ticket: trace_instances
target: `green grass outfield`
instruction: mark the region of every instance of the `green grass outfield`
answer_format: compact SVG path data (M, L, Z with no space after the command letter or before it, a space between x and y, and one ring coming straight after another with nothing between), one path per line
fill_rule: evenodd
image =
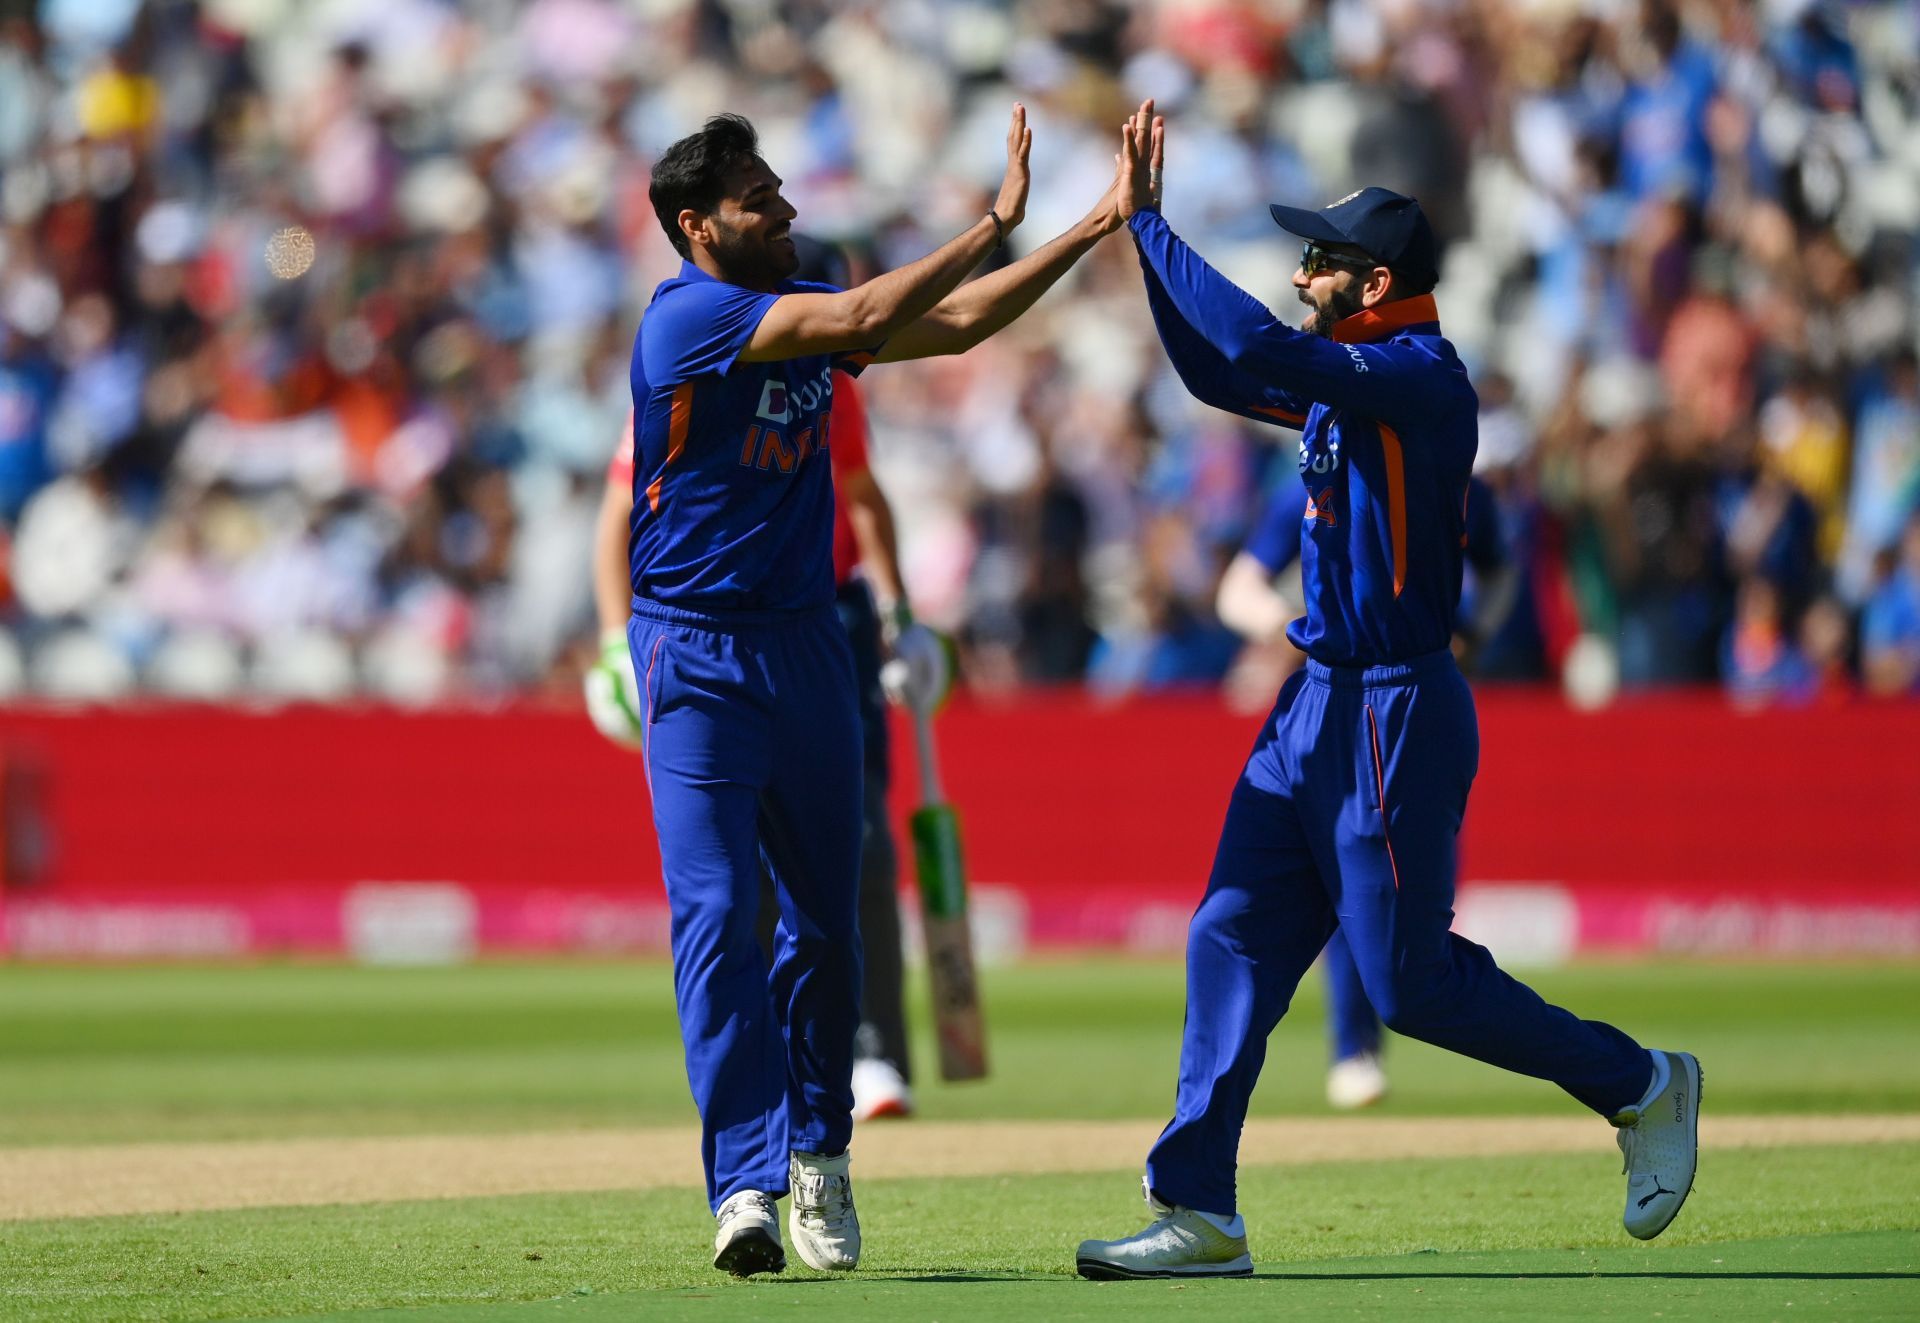
M485 964L453 969L399 971L292 965L208 968L0 968L0 1145L353 1134L447 1133L691 1122L667 966L648 964ZM1598 964L1526 976L1544 995L1583 1014L1615 1022L1649 1044L1693 1050L1705 1061L1715 1110L1745 1113L1920 1111L1920 965L1707 965ZM1170 1108L1185 994L1177 963L1111 961L1036 962L984 975L993 1077L982 1084L922 1089L922 1113L940 1119L1163 1117ZM1401 1115L1568 1114L1559 1090L1404 1040L1390 1048L1397 1091L1381 1111ZM1273 1037L1254 1115L1322 1115L1323 1022L1317 974ZM910 980L922 1075L933 1069L921 975Z
M1138 1228L1137 1153L1116 1154L1112 1174L866 1181L859 1188L868 1244L861 1273L829 1281L795 1265L783 1278L734 1283L705 1266L711 1224L696 1190L660 1190L0 1222L0 1318L97 1320L335 1316L388 1307L401 1319L838 1319L1262 1317L1920 1318L1920 1144L1709 1150L1687 1212L1659 1243L1638 1246L1620 1231L1618 1164L1602 1154L1342 1163L1244 1170L1241 1185L1260 1275L1250 1282L1091 1284L1070 1276L1075 1242ZM691 1123L664 967L656 964L492 964L452 970L379 972L330 967L91 969L0 967L0 1145L530 1130ZM1920 1112L1920 969L1904 966L1586 965L1531 979L1547 996L1706 1061L1710 1113ZM1182 1007L1178 967L1161 963L1070 962L988 972L995 1078L979 1086L922 1088L922 1114L943 1119L1146 1118L1167 1111ZM1570 1114L1558 1091L1403 1042L1389 1054L1396 1092L1383 1110L1401 1115ZM1256 1114L1321 1115L1322 1047L1316 984L1274 1038Z
M1920 1238L1913 1232L1920 1145L1740 1151L1711 1155L1681 1222L1651 1246L1632 1243L1618 1227L1620 1183L1604 1158L1525 1158L1339 1164L1243 1172L1243 1199L1259 1274L1253 1281L1090 1283L1072 1277L1072 1250L1082 1236L1130 1233L1142 1222L1136 1184L1125 1175L867 1182L859 1190L867 1243L860 1272L828 1280L796 1262L783 1275L736 1282L705 1265L711 1223L694 1192L616 1193L2 1224L4 1308L32 1318L75 1320L331 1316L380 1306L443 1306L393 1317L511 1323L534 1319L970 1319L1141 1318L1173 1312L1229 1317L1323 1318L1421 1309L1422 1317L1911 1318L1920 1307Z

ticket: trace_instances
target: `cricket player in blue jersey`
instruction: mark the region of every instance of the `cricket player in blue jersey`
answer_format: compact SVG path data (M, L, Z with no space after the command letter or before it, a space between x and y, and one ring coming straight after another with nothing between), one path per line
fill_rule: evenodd
M775 1200L792 1192L787 1231L803 1261L820 1271L854 1268L861 1244L849 1177L854 1040L860 1020L861 952L856 919L862 819L862 731L850 644L834 610L830 417L835 369L856 374L868 364L963 352L1018 316L1119 222L1113 190L1076 226L1027 256L961 288L961 282L1024 218L1031 136L1018 106L1008 134L1008 166L992 210L930 256L849 290L791 280L799 258L790 230L796 215L744 118L721 115L666 150L651 173L651 200L668 238L685 259L678 275L658 287L638 331L630 372L635 412L629 646L644 717L646 766L670 909L676 998L716 1233L714 1266L740 1276L785 1266ZM781 912L770 970L754 939L763 860Z
M1224 573L1216 595L1216 610L1222 622L1257 646L1274 646L1286 655L1284 674L1290 674L1303 656L1285 642L1285 631L1295 612L1275 580L1299 559L1303 540L1300 488L1289 478L1273 490L1247 539ZM1329 1105L1345 1111L1371 1106L1386 1096L1388 1084L1383 1062L1383 1033L1343 932L1336 930L1319 959L1326 987L1332 1060L1325 1087ZM1467 571L1453 643L1457 658L1469 659L1477 643L1497 631L1511 607L1518 576L1507 552L1493 493L1479 478L1468 479L1462 553Z
M1464 501L1477 439L1477 399L1454 349L1441 335L1432 289L1438 278L1435 239L1416 201L1375 187L1316 211L1273 207L1275 222L1308 241L1292 286L1313 311L1306 330L1296 330L1210 268L1173 233L1157 210L1164 129L1147 104L1122 132L1120 207L1139 250L1152 315L1169 356L1190 391L1210 405L1301 429L1303 616L1288 633L1309 661L1283 687L1230 800L1206 893L1189 927L1187 1008L1175 1114L1148 1156L1145 1185L1152 1222L1133 1237L1081 1243L1077 1270L1091 1278L1249 1275L1252 1269L1235 1187L1238 1142L1270 1033L1335 926L1345 933L1369 1001L1392 1030L1555 1084L1617 1126L1628 1179L1624 1223L1633 1236L1650 1239L1668 1226L1692 1187L1701 1074L1693 1055L1644 1049L1622 1031L1554 1007L1497 968L1488 951L1450 932L1458 834L1478 757L1474 704L1449 647L1460 588Z

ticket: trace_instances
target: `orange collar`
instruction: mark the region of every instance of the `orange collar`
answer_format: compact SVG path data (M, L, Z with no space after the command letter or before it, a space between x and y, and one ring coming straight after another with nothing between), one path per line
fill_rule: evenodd
M1340 343L1368 343L1384 339L1413 325L1439 322L1434 296L1429 293L1408 299L1395 301L1351 315L1334 324L1331 338Z

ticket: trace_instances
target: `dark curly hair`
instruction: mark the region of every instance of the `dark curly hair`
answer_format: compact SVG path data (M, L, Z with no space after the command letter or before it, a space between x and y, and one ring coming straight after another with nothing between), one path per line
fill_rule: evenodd
M719 114L708 119L700 130L673 143L652 168L649 195L657 217L671 244L682 257L692 257L689 242L677 223L680 211L689 209L706 215L714 211L723 197L723 177L739 163L759 157L757 132L747 118L734 114Z

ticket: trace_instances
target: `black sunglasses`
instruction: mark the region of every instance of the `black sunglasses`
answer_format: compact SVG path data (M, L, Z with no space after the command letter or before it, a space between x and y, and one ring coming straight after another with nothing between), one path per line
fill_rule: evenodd
M1308 240L1304 245L1300 265L1301 270L1310 278L1333 266L1339 266L1358 271L1371 271L1377 264L1372 259L1348 256L1330 251Z

